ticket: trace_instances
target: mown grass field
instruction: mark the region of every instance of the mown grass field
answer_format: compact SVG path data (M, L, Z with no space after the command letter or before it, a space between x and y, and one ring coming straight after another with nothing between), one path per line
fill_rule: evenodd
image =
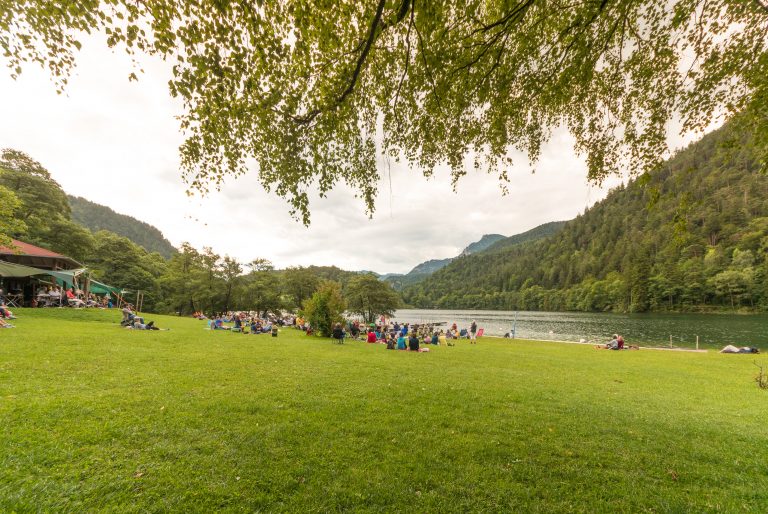
M203 321L148 315L169 332L129 331L118 327L119 311L20 310L16 329L0 331L0 511L212 512L222 511L609 512L768 512L768 391L757 389L755 361L768 368L767 356L704 354L651 351L608 352L577 345L484 339L476 346L439 347L427 354L386 351L383 346L352 342L341 346L285 328L277 338L206 331Z

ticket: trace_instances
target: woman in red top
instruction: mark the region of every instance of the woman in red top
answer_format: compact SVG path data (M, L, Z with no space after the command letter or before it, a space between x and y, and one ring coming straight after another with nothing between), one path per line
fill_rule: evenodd
M373 330L369 330L367 336L367 342L370 343L376 343L377 341L375 333Z

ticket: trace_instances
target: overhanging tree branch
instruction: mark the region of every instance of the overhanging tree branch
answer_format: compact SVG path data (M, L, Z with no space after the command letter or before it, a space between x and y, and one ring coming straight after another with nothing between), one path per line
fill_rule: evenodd
M379 0L375 15L371 24L366 42L360 55L357 60L356 65L346 89L337 97L331 106L324 108L317 108L302 116L292 116L292 119L299 124L304 125L309 124L321 113L335 108L342 103L353 92L361 71L377 35L381 21L386 0ZM403 5L408 4L407 0L403 0Z

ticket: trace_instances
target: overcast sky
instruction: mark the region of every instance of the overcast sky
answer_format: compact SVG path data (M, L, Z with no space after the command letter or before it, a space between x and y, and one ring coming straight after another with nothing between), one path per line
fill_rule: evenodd
M510 173L510 193L503 197L494 176L471 172L460 181L456 194L451 189L448 171L442 170L427 181L417 169L381 163L381 189L373 219L367 219L363 204L348 188L340 187L324 199L314 198L311 204L312 222L309 228L291 218L285 201L265 192L253 175L228 180L222 190L203 197L188 198L178 167L178 148L182 140L175 117L182 108L167 92L170 69L163 61L144 58L139 82L129 82L127 77L134 69L123 51L112 52L98 39L86 40L65 95L58 95L47 73L29 64L16 82L6 67L0 68L0 146L22 150L43 164L68 193L81 196L156 226L175 246L186 240L199 249L206 245L245 262L258 257L270 259L278 268L294 265L335 265L345 269L403 273L424 260L454 256L486 233L517 234L549 221L571 219L605 196L607 189L622 181L618 178L607 181L602 188L587 183L584 160L575 156L569 135L558 132L544 151L534 175L521 155ZM679 146L683 140L673 136L672 145Z

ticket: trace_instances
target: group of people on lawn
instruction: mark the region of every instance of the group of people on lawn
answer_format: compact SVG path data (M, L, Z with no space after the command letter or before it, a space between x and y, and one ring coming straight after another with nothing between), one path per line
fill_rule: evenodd
M297 318L289 316L285 317L270 315L261 318L256 312L228 312L215 315L208 322L210 330L228 330L248 334L270 334L277 336L278 327L295 324ZM200 312L193 316L199 319L208 319ZM224 323L231 323L231 326Z
M452 340L464 338L469 339L471 344L476 344L478 330L477 323L473 320L469 329L459 330L455 322L448 330L437 329L431 324L413 324L405 323L401 326L397 321L370 326L366 331L362 330L359 321L349 321L348 326L348 333L339 322L334 327L332 336L338 343L343 343L348 334L355 340L364 340L368 343L377 343L386 344L387 349L425 352L430 350L428 345L438 345L453 346Z

